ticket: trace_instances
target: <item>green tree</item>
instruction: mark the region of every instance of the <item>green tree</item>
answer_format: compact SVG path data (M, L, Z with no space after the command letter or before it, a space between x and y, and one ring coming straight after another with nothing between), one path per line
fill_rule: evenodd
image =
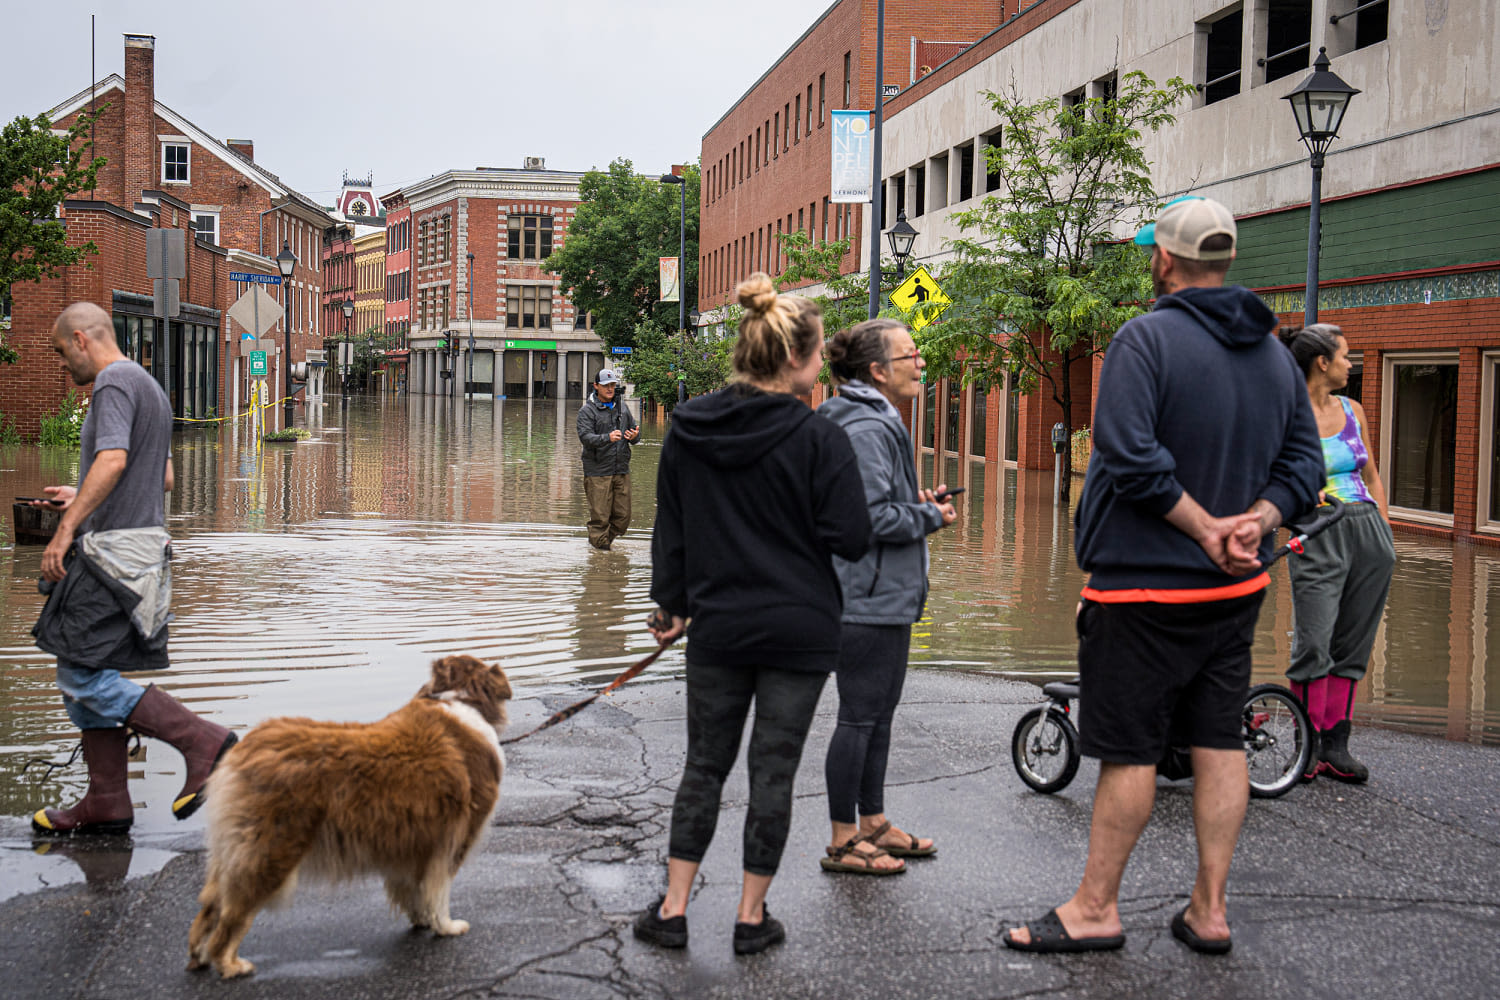
M779 289L796 292L788 286L817 281L823 285L823 292L812 297L822 308L825 334L829 336L868 318L868 280L863 272L841 273L840 266L850 250L851 239L814 243L809 233L799 230L778 236L780 248L788 257L788 267L776 280Z
M580 182L580 202L560 247L548 258L544 266L559 275L578 311L593 313L594 329L607 346L637 346L633 338L641 323L654 319L665 327L676 328L678 307L676 303L659 303L658 257L678 255L681 206L678 186L636 174L630 160L622 158L611 163L607 171L589 170ZM698 266L699 170L695 165L685 168L686 245L682 294L689 305L696 300Z
M1142 310L1152 296L1148 257L1130 243L1119 243L1115 234L1133 230L1159 207L1142 147L1143 136L1176 122L1171 110L1193 90L1178 77L1160 87L1138 70L1122 77L1116 97L1066 105L1054 97L1024 103L1013 84L1008 94L985 93L1002 124L1002 143L987 147L987 170L1000 176L1001 188L976 208L953 215L965 235L949 243L955 255L942 271L941 286L955 300L940 322L927 327L916 338L933 375L962 379L963 383L999 384L1013 371L1021 393L1045 389L1061 408L1067 432L1062 467L1069 468L1075 386L1072 367L1104 351L1115 329ZM1070 477L1062 478L1065 499Z
M735 338L732 332L723 337L702 335L686 336L665 330L656 323L647 322L638 325L631 333L636 345L627 365L628 377L636 385L636 395L650 398L671 410L675 407L679 374L683 374L686 392L690 397L712 392L726 385L732 372L731 357ZM737 319L737 315L726 320L726 330Z
M92 156L88 137L91 125L106 108L94 113L81 113L66 134L54 134L50 119L43 114L35 118L18 117L0 129L0 300L8 304L11 284L55 277L61 269L79 263L84 257L98 252L92 241L69 247L65 226L56 214L61 203L83 189L91 188L106 159ZM0 330L0 363L16 363L16 352L4 344L4 330Z

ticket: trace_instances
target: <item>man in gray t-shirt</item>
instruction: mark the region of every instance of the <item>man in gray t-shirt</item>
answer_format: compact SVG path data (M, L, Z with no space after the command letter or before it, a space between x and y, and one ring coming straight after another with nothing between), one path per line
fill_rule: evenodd
M76 385L94 384L93 401L82 429L79 486L46 486L45 492L64 512L56 533L42 555L42 577L56 588L43 615L53 614L65 628L84 628L83 621L113 625L131 609L101 603L101 587L81 587L89 576L62 583L71 574L100 574L73 551L76 537L93 532L116 532L148 547L165 543L165 494L174 486L169 447L173 417L167 397L149 373L119 352L110 315L93 303L75 303L64 310L54 326L52 344ZM80 730L90 783L84 798L70 808L42 808L32 817L33 830L44 835L85 833L122 834L133 824L133 808L127 782L127 726L144 736L160 739L179 749L186 761L186 783L172 803L173 815L182 820L202 805L206 781L215 764L237 740L233 732L199 717L154 685L145 689L121 676L118 644L111 654L99 654L108 662L84 663L58 658L57 681L67 713Z
M94 379L91 404L81 432L80 486L86 481L97 454L108 450L124 450L129 458L119 481L88 518L81 522L78 533L128 528L165 526L164 486L170 490L170 439L172 416L167 395L151 375L139 365L123 357L101 370Z

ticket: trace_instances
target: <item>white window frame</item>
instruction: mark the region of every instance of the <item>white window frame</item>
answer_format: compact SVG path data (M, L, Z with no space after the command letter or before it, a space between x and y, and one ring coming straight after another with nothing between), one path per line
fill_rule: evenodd
M192 144L190 140L185 137L159 137L161 152L161 182L165 184L190 184L192 176L191 164L192 156L191 152ZM181 146L186 152L186 179L168 179L167 148Z
M1403 365L1442 364L1461 368L1461 360L1458 350L1402 353L1385 353L1382 357L1380 467L1382 481L1388 498L1393 498L1394 403L1395 367ZM1455 524L1454 515L1397 506L1391 501L1389 508L1391 517L1413 522L1452 529Z
M199 217L211 217L214 222L213 238L212 242L216 245L220 245L221 227L221 210L216 208L201 207L193 207L189 212L195 224Z
M1500 487L1500 483L1495 482L1492 475L1493 463L1492 454L1497 445L1493 428L1496 403L1495 394L1500 391L1500 350L1489 350L1481 354L1481 382L1479 428L1479 464L1476 497L1476 533L1500 537L1500 521L1492 520L1489 515L1493 491Z

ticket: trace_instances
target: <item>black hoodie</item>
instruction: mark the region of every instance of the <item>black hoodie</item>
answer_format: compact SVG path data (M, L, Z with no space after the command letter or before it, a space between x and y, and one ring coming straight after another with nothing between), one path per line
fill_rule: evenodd
M1163 518L1185 491L1214 516L1244 513L1257 498L1268 499L1288 521L1312 507L1325 478L1321 446L1305 383L1289 351L1272 334L1277 318L1262 301L1244 287L1193 287L1159 298L1153 311L1125 324L1110 344L1101 373L1093 430L1093 451L1076 517L1075 548L1079 566L1091 574L1089 586L1093 590L1221 588L1237 581L1220 571L1197 543ZM1272 535L1261 544L1262 563L1269 557Z
M845 431L830 421L813 419L813 412L797 398L738 385L690 400L675 409L662 449L658 472L656 520L652 540L652 598L667 611L691 619L687 657L695 663L832 671L839 651L842 596L831 555L857 561L867 550L872 533L856 458Z

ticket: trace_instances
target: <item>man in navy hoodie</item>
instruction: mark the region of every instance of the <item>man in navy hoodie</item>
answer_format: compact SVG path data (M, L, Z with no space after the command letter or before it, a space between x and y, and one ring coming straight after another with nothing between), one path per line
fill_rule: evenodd
M1124 867L1152 812L1157 764L1170 744L1191 746L1199 866L1189 903L1171 921L1172 934L1196 952L1227 953L1231 944L1226 915L1227 876L1247 804L1249 785L1239 721L1249 684L1254 627L1269 578L1265 569L1276 528L1313 507L1324 476L1320 442L1305 386L1290 354L1273 335L1277 317L1250 290L1223 284L1235 251L1235 219L1224 206L1197 196L1172 201L1135 239L1150 249L1156 307L1122 326L1109 347L1100 378L1091 460L1076 517L1075 548L1079 564L1090 576L1078 613L1082 751L1101 760L1085 873L1076 895L1043 918L1006 933L1008 947L1034 951L1105 950L1124 945L1117 900Z

